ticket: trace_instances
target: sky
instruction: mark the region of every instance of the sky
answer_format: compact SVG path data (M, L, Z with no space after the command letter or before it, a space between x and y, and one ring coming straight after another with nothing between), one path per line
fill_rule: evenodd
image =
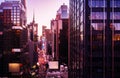
M59 9L61 5L63 5L64 2L66 5L69 5L69 0L26 0L27 8L27 24L29 24L33 19L33 12L35 15L35 22L38 23L38 35L40 36L42 33L42 26L44 25L48 27L46 28L50 28L50 22L53 18L54 20L56 15L58 9ZM0 3L4 1L5 0L0 0Z
M50 20L54 19L56 15L56 13L60 6L64 3L67 5L69 4L69 0L28 0L27 3L27 16L28 20L27 20L29 24L30 20L31 22L33 18L33 11L35 14L35 20L37 24L38 22L39 26L39 30L38 31L40 35L42 32L41 33L42 29L41 30L43 24L44 25L48 27L46 28L50 28Z

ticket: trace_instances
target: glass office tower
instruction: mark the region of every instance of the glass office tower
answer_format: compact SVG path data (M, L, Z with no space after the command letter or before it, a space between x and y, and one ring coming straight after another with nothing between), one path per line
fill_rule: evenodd
M120 73L120 47L119 49L120 41L120 0L70 0L70 44L69 42L70 46L70 63L69 61L70 66L70 70L69 74L70 78L119 78L120 76L119 71Z

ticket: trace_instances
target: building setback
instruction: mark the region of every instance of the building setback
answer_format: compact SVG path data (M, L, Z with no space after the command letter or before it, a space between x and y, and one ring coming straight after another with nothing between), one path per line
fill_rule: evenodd
M70 36L69 45L69 60L68 58L69 64L69 78L119 78L120 76L119 72L120 70L120 51L119 47L120 43L120 5L119 6L120 1L118 0L70 0L70 31L69 38Z

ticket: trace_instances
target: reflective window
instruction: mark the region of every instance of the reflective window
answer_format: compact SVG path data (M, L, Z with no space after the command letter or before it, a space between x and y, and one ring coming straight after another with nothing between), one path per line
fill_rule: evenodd
M63 16L66 16L67 12L67 10L63 10L62 12Z
M111 0L110 5L112 7L120 7L120 1L118 0Z
M21 21L17 21L18 25L20 22Z
M14 25L16 22L17 21L14 21Z
M82 42L83 40L83 34L80 34L80 38Z
M81 4L77 3L77 9L79 9L79 5Z
M17 7L13 7L14 11L16 8Z
M79 19L77 19L77 25L79 25ZM78 18L79 18L79 17L78 16Z
M104 0L89 0L88 6L89 5L91 7L106 7L106 1Z
M106 12L92 12L91 15L91 19L106 19Z
M120 23L115 23L113 24L115 28L115 30L120 30Z
M83 10L83 3L82 1L80 8L81 13Z
M91 24L94 30L103 30L104 28L104 23L93 23Z
M16 13L16 10L13 10L14 13Z
M13 18L10 19L13 20Z
M20 9L20 7L17 7L17 9Z
M113 40L116 41L120 41L120 34L115 34Z
M17 18L20 18L19 14L18 16L17 14Z
M83 32L83 23L81 23L80 28L80 32Z
M20 10L17 10L17 12L20 12Z
M18 21L21 19L17 18Z
M17 11L17 15L20 15L19 11L18 13Z
M80 22L83 22L83 12L81 12L80 18Z
M110 19L120 19L120 12L111 12L110 15Z

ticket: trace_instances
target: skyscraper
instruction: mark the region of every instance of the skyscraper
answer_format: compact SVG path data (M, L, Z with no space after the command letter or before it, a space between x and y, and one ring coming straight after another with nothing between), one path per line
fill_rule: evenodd
M51 27L53 34L53 39L54 43L53 41L53 48L55 49L52 49L54 53L55 59L55 60L59 60L60 64L64 63L68 64L68 19L69 21L68 6L64 4L62 5L61 5L57 12L56 19L51 21Z
M118 74L120 67L120 55L119 51L120 51L119 47L120 43L120 4L119 6L120 1L118 0L70 0L70 43L69 41L70 47L69 46L70 52L69 51L70 56L69 63L70 67L70 71L69 74L70 78L119 78L120 76L119 72Z
M9 66L11 63L23 63L23 60L19 57L22 57L22 52L25 52L27 41L28 40L27 37L26 19L26 9L21 2L22 1L16 0L17 1L13 0L6 0L6 1L1 3L0 8L0 26L1 24L0 28L1 38L0 38L2 42L2 45L0 44L2 47L2 49L0 49L2 62L0 65L1 66L0 71L3 71L1 72L0 72L0 76L8 76L11 71L8 69L10 69Z

